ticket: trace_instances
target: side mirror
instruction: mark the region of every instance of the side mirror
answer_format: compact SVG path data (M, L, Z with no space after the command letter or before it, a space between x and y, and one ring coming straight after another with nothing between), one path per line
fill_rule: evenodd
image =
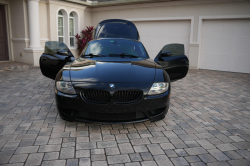
M64 50L59 50L58 49L57 54L62 55L64 55L69 56L68 51Z
M161 53L161 57L168 57L172 56L172 53L168 51Z

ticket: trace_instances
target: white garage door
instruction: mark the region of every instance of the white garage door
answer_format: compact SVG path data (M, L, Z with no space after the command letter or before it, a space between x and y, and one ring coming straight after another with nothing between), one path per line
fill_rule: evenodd
M185 54L188 56L189 43L190 39L190 30L191 22L189 21L145 21L141 22L134 22L139 32L140 37L142 42L146 48L149 55L151 59L154 59L155 57L163 47L164 45L172 43L180 43L185 45Z
M250 73L250 20L206 20L203 22L202 43L200 64L200 68L205 69L236 72Z

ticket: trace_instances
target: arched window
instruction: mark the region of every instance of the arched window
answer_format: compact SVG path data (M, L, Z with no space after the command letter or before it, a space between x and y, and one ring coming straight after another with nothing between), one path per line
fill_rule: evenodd
M58 41L60 42L64 42L64 19L63 14L60 10L58 13Z
M74 47L75 45L75 21L73 12L71 12L69 16L69 31L70 35L69 33L70 37L70 47Z

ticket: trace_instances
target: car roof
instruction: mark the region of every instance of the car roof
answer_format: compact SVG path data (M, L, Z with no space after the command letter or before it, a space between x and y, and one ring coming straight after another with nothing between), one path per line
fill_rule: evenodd
M133 41L141 43L141 41L133 39L121 38L97 38L99 39L94 39L90 41L91 43L91 41L104 40L116 40L117 39L122 40L126 40Z
M94 39L103 38L120 38L120 37L129 39L140 40L139 34L137 29L133 22L127 20L117 19L107 19L109 20L104 20L99 23L98 24L95 30L94 35Z

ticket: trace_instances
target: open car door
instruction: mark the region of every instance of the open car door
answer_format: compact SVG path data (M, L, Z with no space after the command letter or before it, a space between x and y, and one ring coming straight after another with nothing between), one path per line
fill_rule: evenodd
M45 49L43 54L41 55L40 60L40 68L43 75L49 78L54 79L59 71L60 71L65 64L71 62L75 60L74 56L73 55L66 45L64 43L56 41L49 41L45 43Z
M184 45L182 44L168 44L163 47L154 60L156 62L162 66L168 74L170 78L171 82L181 79L185 77L188 71L189 67L189 61L186 55L185 56Z

